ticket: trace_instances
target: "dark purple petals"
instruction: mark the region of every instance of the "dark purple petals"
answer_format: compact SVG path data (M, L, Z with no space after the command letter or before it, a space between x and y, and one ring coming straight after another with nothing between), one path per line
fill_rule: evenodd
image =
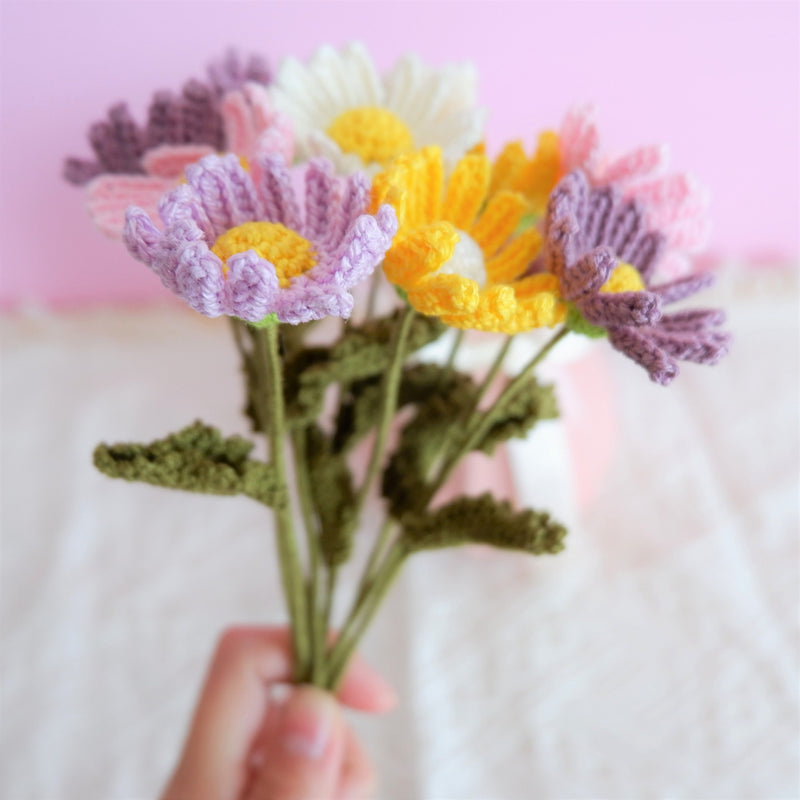
M619 326L634 326L651 325L657 322L661 316L661 304L658 297L649 292L643 291L635 292L605 293L596 293L576 303L586 320L592 324L604 327Z
M719 326L725 322L726 316L722 310L712 309L690 309L663 315L660 321L660 328L665 331L684 332L693 332L700 331L713 326Z
M648 336L649 328L620 327L608 329L609 340L613 347L621 352L646 369L651 380L661 385L668 385L677 375L679 371L676 362Z
M712 330L682 333L670 332L656 327L650 334L651 340L673 358L700 364L711 365L716 364L722 357L728 353L731 339L730 335L724 332Z
M709 272L695 274L664 284L655 287L651 287L651 291L657 293L665 304L677 302L713 285L715 278L714 274Z
M606 282L619 261L608 247L599 247L578 259L573 268L567 271L562 282L562 288L566 299L577 300L590 293L598 292Z
M563 298L572 302L584 320L594 326L606 329L613 346L644 367L655 382L666 385L678 374L677 359L712 365L728 352L730 335L714 329L724 321L724 313L713 310L690 310L663 315L662 306L684 299L709 286L715 278L709 273L701 273L653 287L650 280L667 238L662 231L646 229L646 208L637 201L621 202L613 185L588 191L588 181L581 171L575 171L563 179L552 192L544 225L545 239L543 262L547 270L558 277ZM618 261L629 264L638 270L644 281L645 290L630 292L601 292Z

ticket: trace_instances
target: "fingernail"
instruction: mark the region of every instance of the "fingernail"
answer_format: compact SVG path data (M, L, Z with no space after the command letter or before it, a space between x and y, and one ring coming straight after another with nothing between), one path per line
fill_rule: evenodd
M316 760L322 757L330 740L335 722L336 706L331 696L321 690L310 687L302 687L294 691L283 707L279 730L279 736L283 747L288 753L308 759Z

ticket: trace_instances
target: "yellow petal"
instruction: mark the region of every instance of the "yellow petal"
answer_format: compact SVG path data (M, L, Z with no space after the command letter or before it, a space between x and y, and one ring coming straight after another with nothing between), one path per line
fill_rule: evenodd
M521 141L515 141L506 145L499 155L493 165L489 192L493 194L501 189L514 190L519 189L519 179L527 162L527 159Z
M534 212L540 214L544 212L549 194L555 186L559 178L559 146L557 133L551 131L544 131L539 137L536 152L531 160L524 167L521 177L521 187L529 201Z
M442 216L457 228L467 231L471 228L474 220L485 199L489 184L490 166L488 159L480 155L467 155L458 162L449 180L444 201Z
M490 259L486 265L487 276L490 283L510 283L524 273L533 259L537 256L541 248L542 241L541 236L536 229L531 228L515 238L496 256Z
M451 314L469 313L477 307L480 295L480 289L476 281L454 274L437 274L426 276L412 289L408 291L407 297L412 306L421 313L434 316L440 316Z
M486 208L480 216L470 234L481 248L486 258L491 258L514 232L526 208L525 198L516 193L502 191L490 198Z
M434 272L452 257L459 235L452 225L443 220L426 226L398 234L384 259L384 272L389 280L407 291L425 276Z

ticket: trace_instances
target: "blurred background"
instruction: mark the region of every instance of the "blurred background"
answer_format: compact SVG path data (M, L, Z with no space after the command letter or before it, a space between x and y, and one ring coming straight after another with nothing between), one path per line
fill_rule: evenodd
M642 144L668 142L672 169L694 172L711 190L714 231L700 265L720 270L720 281L702 304L725 306L736 340L732 355L714 370L688 367L670 390L654 386L631 364L602 348L555 368L565 421L509 448L510 494L526 505L554 506L572 524L568 551L549 561L453 552L421 557L409 567L365 643L366 654L398 685L402 708L384 721L355 721L381 771L385 798L791 798L800 796L798 749L798 255L800 251L800 6L794 2L46 2L5 0L0 7L0 296L2 343L2 686L0 795L11 798L154 798L176 753L216 635L228 624L282 619L268 525L245 501L181 496L114 483L93 472L89 456L98 440L154 439L198 416L230 433L245 433L235 355L223 325L197 318L171 300L156 278L90 225L81 192L60 177L65 156L88 157L87 127L123 98L140 120L155 89L178 88L231 46L262 54L276 71L283 56L307 59L319 45L364 41L382 71L411 49L432 65L471 60L479 72L479 103L489 109L488 150L520 138L528 149L575 104L595 103L604 149L620 153ZM463 479L480 488L485 463Z

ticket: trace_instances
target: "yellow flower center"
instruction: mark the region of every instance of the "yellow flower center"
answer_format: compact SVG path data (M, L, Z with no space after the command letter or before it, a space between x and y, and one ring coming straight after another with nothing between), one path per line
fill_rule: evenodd
M286 289L293 278L311 269L316 263L316 258L312 243L294 231L279 223L261 222L248 222L228 230L219 237L211 249L223 262L223 272L227 274L227 259L234 254L253 250L260 256L274 265L280 286Z
M385 165L397 156L413 149L414 143L411 131L396 115L384 108L373 106L363 106L350 109L339 115L331 124L326 131L328 135L340 148L344 153L356 154L366 165L375 162Z
M606 293L617 293L635 291L640 291L645 289L645 285L638 271L631 265L621 261L612 272L605 284L601 287L600 291Z

